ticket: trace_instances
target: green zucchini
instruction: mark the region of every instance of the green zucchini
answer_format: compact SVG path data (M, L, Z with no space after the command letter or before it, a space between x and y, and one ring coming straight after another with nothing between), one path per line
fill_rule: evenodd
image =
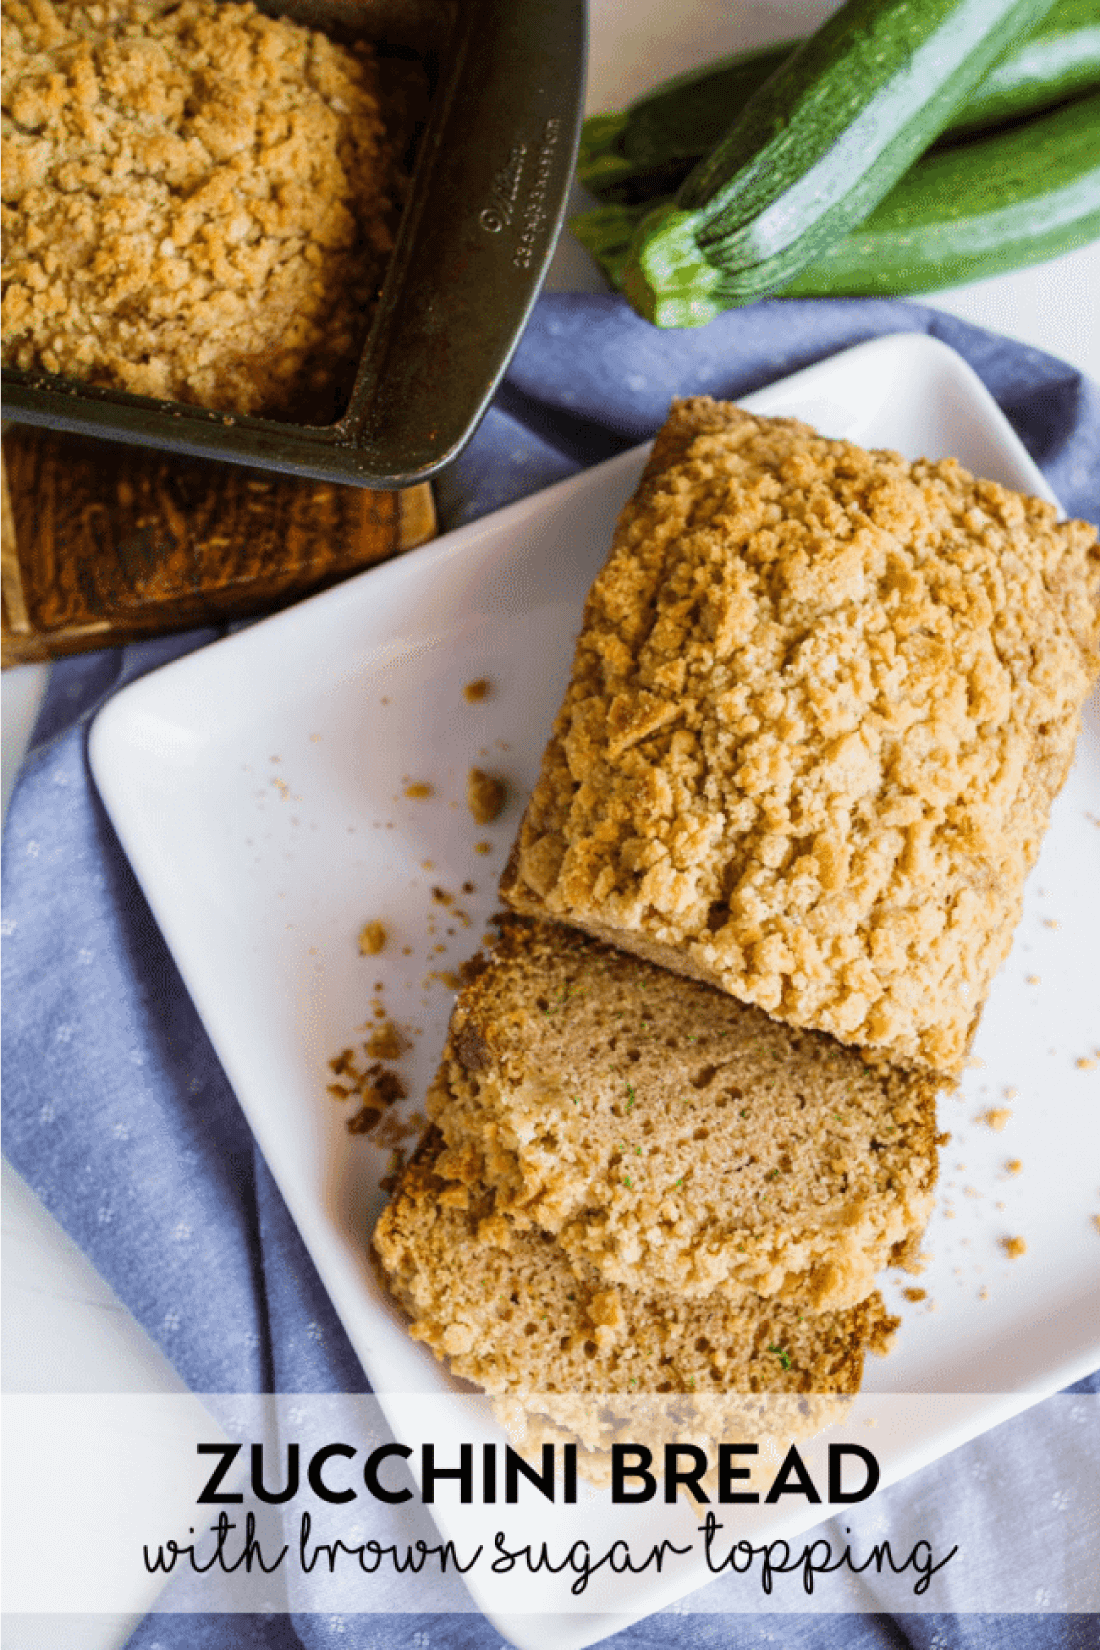
M980 81L957 112L945 135L974 134L1059 104L1100 85L1100 0L1058 0L1035 30L1016 43Z
M726 308L778 291L870 212L948 123L959 103L1018 35L1034 28L1053 0L850 0L759 89L717 147L685 180L672 207L660 207L641 222L623 278L627 297L639 313L661 326L700 325Z
M599 265L610 284L619 290L623 289L627 258L638 226L653 208L653 201L634 205L613 202L577 215L569 219L568 227Z
M799 42L787 42L737 54L661 84L623 111L592 116L584 123L577 162L578 181L604 201L631 204L672 195L690 171L719 141L742 106L793 53ZM1100 85L1100 0L1057 0L1034 30L1012 44L959 106L940 141L994 127L1056 105Z
M921 293L1037 263L1100 237L1100 92L1008 128L949 148L928 150L861 225L850 231L783 289L782 296L853 296ZM574 218L570 226L600 264L612 285L622 287L629 245L649 206L612 204Z
M926 154L859 227L834 244L784 289L783 296L846 296L917 293L966 282L1039 262L1100 237L1100 92L973 142Z
M577 178L585 187L602 199L631 202L673 194L693 167L721 139L735 113L793 53L798 41L768 46L725 59L662 84L626 110L592 116L584 122L577 158Z

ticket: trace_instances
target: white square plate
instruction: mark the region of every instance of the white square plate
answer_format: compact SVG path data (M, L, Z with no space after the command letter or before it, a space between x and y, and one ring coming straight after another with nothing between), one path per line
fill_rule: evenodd
M327 1059L352 1042L378 996L394 1019L420 1029L404 1067L412 1110L420 1107L443 1042L452 995L434 976L472 954L497 903L494 890L566 682L583 600L646 456L639 448L160 670L120 693L96 720L91 743L93 771L114 824L257 1138L375 1390L398 1425L404 1394L434 1395L444 1438L450 1382L385 1301L367 1261L367 1237L382 1206L386 1154L345 1129L346 1113L326 1095ZM1100 1181L1095 944L1100 928L1100 718L1094 698L1072 776L1058 801L1015 946L995 986L963 1090L941 1104L949 1130L921 1305L903 1302L898 1279L886 1291L906 1318L893 1354L868 1368L869 1392L974 1394L961 1421L933 1402L883 1469L892 1480L1100 1364ZM950 349L923 336L901 335L862 345L746 399L753 411L803 417L827 434L934 458L955 454L971 469L1049 499L1049 489L980 381ZM490 1577L473 1596L516 1644L586 1644L705 1581L706 1571L680 1570L676 1578L624 1577L600 1597L624 1616L548 1624L556 1595L529 1579L521 1606ZM507 777L511 803L493 826L477 828L465 807L466 774L474 764ZM391 931L381 956L359 956L356 935L374 917ZM469 704L462 687L480 676L493 683L489 697ZM454 893L471 926L432 896L433 887ZM1011 1261L999 1240L1023 1235L1028 1253ZM979 1117L997 1106L1012 1113L999 1132ZM426 800L405 795L416 781L433 787Z

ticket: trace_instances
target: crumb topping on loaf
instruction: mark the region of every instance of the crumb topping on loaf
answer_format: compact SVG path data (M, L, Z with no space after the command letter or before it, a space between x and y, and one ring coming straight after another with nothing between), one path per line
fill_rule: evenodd
M919 462L821 437L796 421L761 419L701 397L675 405L587 602L571 680L502 890L514 908L575 923L669 967L707 980L776 1017L944 1074L956 1072L1020 913L1023 884L1071 760L1081 706L1098 669L1097 534L1084 522L1058 522L1052 506L971 476L955 461Z

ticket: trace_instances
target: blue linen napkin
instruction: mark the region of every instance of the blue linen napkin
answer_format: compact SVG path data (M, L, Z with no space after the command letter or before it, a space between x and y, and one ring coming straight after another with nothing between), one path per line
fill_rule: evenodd
M86 734L95 712L121 685L211 639L205 631L68 660L57 664L8 816L3 861L3 1145L11 1160L197 1392L361 1392L367 1387L360 1368L253 1139L98 799L87 765ZM857 342L899 331L924 331L954 346L985 381L1071 514L1100 522L1100 391L1064 362L918 305L888 300L770 302L730 313L699 331L662 333L643 323L616 297L553 293L540 299L500 392L471 445L436 485L443 527L458 526L654 434L674 394L709 393L734 398ZM737 1617L676 1612L661 1615L615 1636L624 1647L796 1644L810 1650L891 1650L895 1647L1096 1645L1096 1619L1080 1616L831 1616ZM453 1615L337 1617L150 1616L131 1641L140 1650L373 1646L486 1650L502 1640L479 1616ZM992 1563L1006 1561L995 1536L1005 1478L981 1471L991 1449L1029 1483L1044 1455L1044 1406L999 1431L999 1444L981 1439L875 1500L886 1526L902 1495L967 1506L967 1527ZM1044 1527L1047 1541L1060 1541L1056 1504ZM1100 1460L1094 1428L1081 1459ZM1100 1372L1079 1389L1100 1394Z

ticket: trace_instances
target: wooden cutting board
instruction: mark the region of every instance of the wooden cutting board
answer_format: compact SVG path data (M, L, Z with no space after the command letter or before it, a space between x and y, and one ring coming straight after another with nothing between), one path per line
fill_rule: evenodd
M378 492L12 425L3 434L2 657L3 667L268 612L434 536L437 522L428 484L399 492Z

